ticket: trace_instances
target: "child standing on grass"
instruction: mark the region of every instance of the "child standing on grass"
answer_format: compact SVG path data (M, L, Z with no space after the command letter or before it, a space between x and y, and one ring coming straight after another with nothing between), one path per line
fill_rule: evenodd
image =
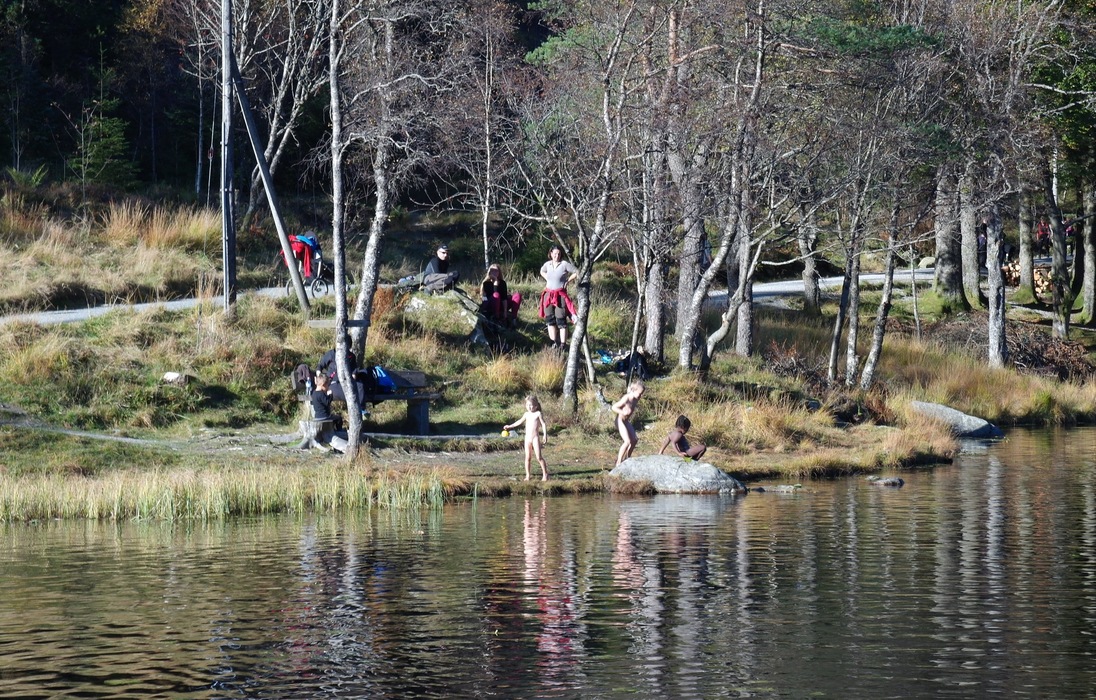
M638 441L636 432L630 420L635 411L637 405L645 390L644 386L641 382L637 381L630 384L626 392L612 407L613 412L617 414L616 422L622 440L622 444L619 450L616 465L617 466L630 457Z
M522 417L513 423L503 426L503 430L507 431L520 425L524 422L524 450L525 481L531 480L531 457L535 456L542 470L542 480L547 482L548 476L546 462L542 455L542 444L546 444L547 437L546 426L537 397L531 395L526 398L525 405L526 411Z
M315 421L332 420L336 430L342 430L342 418L334 414L332 410L332 391L330 385L330 379L326 374L318 373L315 378L315 387L310 397Z

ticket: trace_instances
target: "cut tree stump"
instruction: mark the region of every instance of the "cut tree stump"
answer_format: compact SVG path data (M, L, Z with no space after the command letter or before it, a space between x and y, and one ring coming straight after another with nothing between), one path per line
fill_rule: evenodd
M302 440L298 446L299 449L317 448L324 450L330 450L330 440L334 432L334 422L330 420L320 420L310 419L299 421L299 428Z

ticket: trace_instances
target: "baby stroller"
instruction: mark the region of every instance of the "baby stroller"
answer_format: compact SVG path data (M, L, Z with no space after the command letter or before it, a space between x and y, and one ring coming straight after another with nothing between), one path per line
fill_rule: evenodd
M296 252L304 246L303 253L308 259L295 258L298 268L306 286L306 290L310 291L314 299L329 294L334 283L334 272L333 268L325 264L321 248L318 241L314 235L292 235L288 237ZM345 276L348 291L354 283L353 274L346 270ZM292 278L286 280L285 287L287 295L293 295Z

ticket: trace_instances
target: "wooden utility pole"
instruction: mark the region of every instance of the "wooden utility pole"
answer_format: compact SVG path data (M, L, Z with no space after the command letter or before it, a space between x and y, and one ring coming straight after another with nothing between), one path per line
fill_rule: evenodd
M310 306L301 276L292 251L283 217L281 216L270 170L263 151L256 124L244 89L243 82L233 55L229 54L231 61L232 77L247 131L260 172L261 178L281 245L284 259L288 261L294 261L294 264L287 264L292 284L305 317L310 314Z

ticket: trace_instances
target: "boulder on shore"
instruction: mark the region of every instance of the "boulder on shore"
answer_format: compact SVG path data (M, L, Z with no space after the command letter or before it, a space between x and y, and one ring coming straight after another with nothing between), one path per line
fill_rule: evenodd
M487 339L482 327L483 318L478 312L478 305L460 289L452 289L440 294L432 294L425 292L417 292L409 299L404 308L404 314L417 322L425 329L446 335L465 336L473 343L487 345Z
M929 402L911 401L910 406L915 412L940 421L948 425L951 429L954 436L969 438L1001 438L1005 436L1000 428L981 418L969 415L947 406Z
M677 456L659 455L649 455L627 459L611 471L609 476L628 481L650 481L658 493L746 493L746 488L739 481L709 463L683 459Z

